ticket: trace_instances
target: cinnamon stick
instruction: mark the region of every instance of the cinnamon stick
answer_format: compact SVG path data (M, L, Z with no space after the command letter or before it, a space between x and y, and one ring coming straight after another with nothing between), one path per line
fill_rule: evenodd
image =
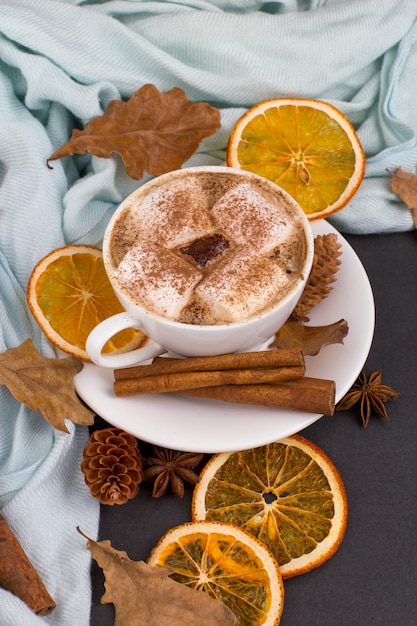
M47 590L42 580L32 564L12 531L3 516L0 513L0 587L9 591L24 601L33 612L41 616L44 616L52 612L57 605Z
M185 390L181 391L182 395L219 400L228 402L271 407L281 409L305 411L330 416L334 414L335 408L335 382L330 380L305 377L300 379L276 384L230 385Z
M177 392L188 389L226 385L234 386L239 385L261 384L298 379L304 377L305 369L304 365L284 367L272 369L235 369L215 371L195 371L178 372L118 380L114 380L114 389L116 396L121 397L140 394Z
M115 380L123 380L131 378L137 378L145 376L183 372L210 371L236 369L271 368L287 366L304 366L304 357L301 350L289 348L264 351L256 351L207 357L192 357L184 359L161 357L156 357L150 365L141 365L113 370Z

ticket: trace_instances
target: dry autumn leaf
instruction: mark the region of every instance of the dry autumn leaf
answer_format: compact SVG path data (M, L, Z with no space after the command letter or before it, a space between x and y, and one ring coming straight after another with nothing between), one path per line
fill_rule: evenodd
M20 402L36 412L39 410L45 419L54 427L64 432L68 432L64 419L68 419L77 424L90 425L94 423L94 413L82 404L75 392L73 378L83 367L82 361L74 357L59 359L45 357L38 352L31 339L26 339L20 346L8 349L0 355L0 384L7 386L11 394Z
M289 348L298 348L302 351L304 355L314 356L325 346L336 343L343 343L343 339L348 335L348 326L346 321L342 319L332 324L321 326L306 326L301 321L290 318L278 332L270 345L278 349Z
M221 602L202 591L194 590L169 578L170 571L166 568L148 565L142 561L131 561L126 552L116 550L108 540L96 542L86 536L79 528L78 532L87 539L87 546L96 562L103 570L105 577L105 593L101 599L101 603L113 603L115 607L115 626L160 626L165 623L171 626L231 626L237 622L234 614Z
M391 187L393 192L398 195L412 212L414 225L417 227L417 177L413 173L404 171L401 167L395 170L391 177Z
M154 85L146 84L134 93L127 102L115 100L110 102L104 114L89 121L83 130L74 129L71 138L49 158L48 162L75 154L82 154L87 151L99 157L110 158L113 153L118 153L123 160L128 176L139 181L143 176L145 171L155 176L180 168L196 151L202 139L215 133L220 127L220 111L207 103L189 101L184 91L176 87L165 93L161 93Z

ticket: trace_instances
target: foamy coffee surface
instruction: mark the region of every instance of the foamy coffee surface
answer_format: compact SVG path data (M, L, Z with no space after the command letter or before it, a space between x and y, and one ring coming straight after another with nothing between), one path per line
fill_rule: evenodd
M260 315L272 308L284 297L295 281L299 279L306 253L306 238L301 220L279 189L273 191L261 181L234 174L206 171L185 175L150 189L147 194L127 204L114 226L111 239L111 249L113 278L122 292L131 300L154 314L176 321L194 324L220 324L244 321Z

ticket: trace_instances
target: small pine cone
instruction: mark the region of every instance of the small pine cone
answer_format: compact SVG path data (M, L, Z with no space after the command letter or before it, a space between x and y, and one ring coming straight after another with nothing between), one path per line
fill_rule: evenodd
M299 320L307 320L307 316L314 307L329 294L332 289L331 285L336 279L336 275L340 267L341 245L335 233L330 233L316 236L314 242L314 255L312 268L305 288L292 314L293 318Z
M84 450L81 466L87 484L93 496L99 499L100 503L110 505L123 504L137 495L143 476L142 469L143 465L141 456L136 439L124 431L117 428L106 428L92 433Z

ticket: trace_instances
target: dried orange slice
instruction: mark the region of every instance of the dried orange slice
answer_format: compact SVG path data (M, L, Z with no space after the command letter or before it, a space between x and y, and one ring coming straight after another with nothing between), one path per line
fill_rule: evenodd
M264 542L277 559L284 579L306 572L318 566L334 554L343 540L347 519L347 501L344 486L338 471L330 459L313 443L297 434L272 444L241 452L214 454L200 473L200 480L193 492L192 519L233 523L246 530Z
M310 220L327 217L345 206L356 192L364 176L365 156L361 145L351 122L335 107L322 101L310 99L283 98L263 101L249 109L236 123L230 135L227 150L227 165L256 173L271 180L284 189L298 202Z
M281 573L275 559L263 543L244 530L236 526L223 523L199 521L201 522L188 522L169 530L159 541L150 553L148 564L167 567L172 570L171 578L192 588L205 591L225 604L236 616L238 626L270 626L279 624L283 608L284 592Z
M90 360L85 350L86 339L93 328L100 322L110 316L124 311L112 288L104 268L101 249L86 245L68 245L54 250L38 262L29 279L27 291L28 304L35 319L49 340L63 351L86 361ZM116 334L105 346L103 352L108 353L124 352L140 346L145 339L144 332L133 329L128 329Z

